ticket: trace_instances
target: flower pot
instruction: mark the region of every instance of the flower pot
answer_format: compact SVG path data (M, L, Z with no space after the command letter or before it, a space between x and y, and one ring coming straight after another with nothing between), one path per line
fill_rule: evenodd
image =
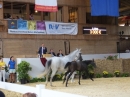
M26 84L26 79L21 79L20 82L21 80L21 84Z

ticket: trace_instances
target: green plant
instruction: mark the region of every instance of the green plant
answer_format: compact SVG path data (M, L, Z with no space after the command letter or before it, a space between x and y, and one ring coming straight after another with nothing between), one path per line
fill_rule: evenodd
M114 77L114 75L110 73L109 72L107 76L110 77Z
M115 76L118 77L120 76L120 71L116 70L114 73Z
M31 80L30 78L30 83L41 82L45 82L46 79L44 78L32 78Z
M109 74L107 71L103 71L103 77L108 77L108 73Z
M108 60L113 60L118 58L118 55L112 56L113 55L108 55L110 56L104 57Z
M97 78L101 78L103 76L100 74L96 74L95 77Z
M122 76L120 77L129 77L129 73L124 73L120 75Z
M31 68L29 63L25 61L23 61L19 64L18 65L16 72L18 73L18 78L19 82L21 79L25 79L28 80L29 78L28 72L32 70L32 68Z

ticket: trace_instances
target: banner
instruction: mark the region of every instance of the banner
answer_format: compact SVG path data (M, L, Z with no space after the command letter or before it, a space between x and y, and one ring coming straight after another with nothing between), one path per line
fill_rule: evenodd
M56 12L58 10L57 5L57 0L35 0L35 10L39 11L52 12Z
M118 17L119 15L119 0L90 0L91 4L91 16L111 16Z
M46 22L42 21L34 21L18 20L8 20L8 33L11 34L54 34L52 35L56 34L54 35L64 34L73 35L77 35L78 31L78 24L76 23L68 23L54 22L44 21Z
M49 21L45 22L46 28L46 29L47 34L66 34L73 35L77 35L78 31L78 27L77 23L67 23L53 22L47 22Z
M11 34L46 34L45 23L46 22L39 21L35 22L37 21L33 21L19 20L8 20L8 33Z

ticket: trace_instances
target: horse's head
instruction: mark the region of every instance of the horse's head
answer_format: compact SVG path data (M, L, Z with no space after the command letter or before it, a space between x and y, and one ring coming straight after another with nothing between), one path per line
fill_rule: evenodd
M78 54L82 52L80 52L81 50L82 49L77 49L75 50L69 54L70 57L72 61L78 59L80 55Z
M82 49L78 49L77 53L76 51L76 55L74 59L75 60L80 60L82 58L81 53L82 55L81 50Z

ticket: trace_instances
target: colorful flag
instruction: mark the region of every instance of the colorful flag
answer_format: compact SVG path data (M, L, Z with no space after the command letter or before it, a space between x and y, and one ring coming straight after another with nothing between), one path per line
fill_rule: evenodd
M39 11L50 12L56 12L58 10L57 5L57 0L35 0L35 10Z

